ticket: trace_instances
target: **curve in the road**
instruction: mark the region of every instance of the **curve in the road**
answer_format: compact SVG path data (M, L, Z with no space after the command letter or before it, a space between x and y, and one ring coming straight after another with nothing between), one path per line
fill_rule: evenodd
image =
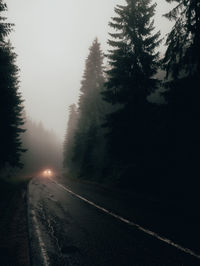
M154 232L145 228L134 222L124 218L123 217L112 212L98 205L91 201L72 191L66 187L61 184L60 184L51 178L50 178L52 182L53 182L58 186L72 195L76 197L94 207L102 211L107 214L108 214L117 219L131 226L135 227L139 230L155 238L184 252L185 253L190 255L198 259L200 259L200 255L195 253L195 252L190 249L183 247L180 245L171 241L171 240L161 236Z

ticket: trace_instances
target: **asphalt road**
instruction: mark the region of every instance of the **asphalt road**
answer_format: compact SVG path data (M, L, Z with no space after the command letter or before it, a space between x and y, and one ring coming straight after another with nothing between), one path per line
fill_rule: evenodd
M134 213L133 208L130 214L130 207L119 197L113 197L111 193L109 194L95 186L69 180L64 181L58 178L53 179L38 177L31 180L29 185L28 202L28 207L29 228L32 266L47 265L63 266L65 265L74 266L78 265L85 266L148 266L152 265L155 266L170 265L185 266L200 265L200 260L197 253L165 238L156 232L148 230L148 227L144 227L139 224L134 222Z

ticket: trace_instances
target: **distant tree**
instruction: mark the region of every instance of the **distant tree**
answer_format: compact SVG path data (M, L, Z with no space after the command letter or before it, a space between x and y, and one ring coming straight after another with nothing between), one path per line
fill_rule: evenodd
M71 104L69 108L69 118L66 133L63 148L63 166L64 168L68 168L72 167L72 161L74 150L74 137L77 125L78 115L77 108L75 104Z
M10 43L7 38L12 29L13 25L5 22L6 18L1 15L1 14L7 10L6 4L1 0L0 0L0 112L1 116L0 121L1 126L0 133L0 139L1 143L0 148L0 168L2 168L7 164L14 167L21 167L22 165L20 162L20 156L24 149L22 149L20 135L24 131L22 128L23 123L22 112L23 108L21 95L18 90L19 88L19 70L16 64L16 56Z
M159 37L160 33L154 33L154 23L153 18L156 4L151 4L151 0L126 0L126 5L118 5L115 9L116 16L111 19L110 26L115 32L110 33L111 38L108 42L112 48L109 52L108 56L110 69L107 72L108 79L106 83L106 87L103 94L104 99L115 106L118 106L118 110L107 116L107 126L109 129L108 139L111 156L114 162L113 169L117 166L116 176L134 176L136 171L141 174L144 168L144 162L148 131L148 113L149 104L146 97L157 88L158 80L153 76L157 73L159 55L156 50L160 43Z
M89 50L89 55L86 61L85 65L85 69L82 81L81 80L81 85L80 92L81 92L79 100L79 106L80 114L83 118L84 117L83 125L86 129L91 123L91 121L97 121L98 123L99 116L98 112L101 104L102 104L100 93L101 93L103 84L104 84L103 67L103 56L102 52L100 48L100 44L96 38ZM80 120L81 122L81 117Z
M74 163L78 166L77 169L79 169L79 175L84 176L95 176L95 173L98 171L100 163L100 157L102 160L102 155L101 153L103 145L103 135L101 125L103 122L103 117L105 110L105 105L103 101L101 96L101 92L103 89L104 80L103 69L103 57L98 40L96 38L90 48L89 57L86 59L85 68L80 90L81 93L79 101L79 117L75 137L74 158L73 156ZM100 144L101 142L101 148L98 150Z

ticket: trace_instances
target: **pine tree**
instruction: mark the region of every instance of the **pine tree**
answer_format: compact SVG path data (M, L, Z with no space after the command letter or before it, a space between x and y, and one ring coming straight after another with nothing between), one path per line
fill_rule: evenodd
M89 124L90 126L91 121L96 121L98 118L97 114L101 104L101 100L100 93L102 89L103 83L104 85L103 68L103 56L102 52L100 48L100 44L96 38L89 50L89 55L87 59L86 60L85 69L81 85L80 91L81 93L79 101L79 108L81 116L85 118L84 122L83 123L85 128L87 128Z
M167 72L167 77L170 75L172 79L177 79L181 76L192 76L199 75L200 69L200 4L199 0L166 0L168 3L175 2L178 4L168 13L164 16L172 21L176 21L168 37L166 42L167 48L163 62L164 62L164 66Z
M77 108L75 104L71 104L69 108L69 117L66 134L65 137L63 149L63 167L69 169L73 167L73 163L72 161L74 149L74 137L77 125L78 115Z
M13 166L23 166L20 162L20 156L24 149L22 149L20 135L24 131L22 128L23 123L22 112L23 108L21 96L18 90L19 88L19 70L16 64L16 56L10 43L7 39L8 34L11 32L13 25L9 23L3 22L7 19L1 15L0 18L0 112L1 116L0 121L1 126L0 135L1 144L0 153L0 168L2 168L7 164ZM7 8L6 4L1 0L0 3L0 13L5 12Z
M167 49L163 61L163 65L167 72L165 85L167 89L166 93L164 94L168 103L167 116L167 120L169 140L168 151L171 162L171 176L173 174L176 191L184 191L188 194L188 176L191 176L190 184L194 183L196 188L199 181L195 180L195 177L199 175L198 159L198 155L200 147L199 136L200 132L198 123L200 115L199 101L200 95L199 85L200 83L200 0L165 0L170 3L174 2L178 4L168 13L164 16L175 23L166 40Z
M115 9L116 15L109 24L115 32L110 33L111 38L108 42L112 48L108 54L109 64L110 68L107 72L108 80L106 83L106 88L103 94L105 100L118 107L117 111L107 116L107 126L110 131L108 135L111 156L118 167L117 173L122 172L126 175L127 168L138 168L143 169L143 163L147 125L148 105L147 96L156 89L158 80L154 77L158 67L158 53L156 49L160 43L159 37L160 33L154 33L154 23L153 18L156 4L151 4L151 0L126 0L126 5L118 5Z
M76 134L75 137L74 161L77 165L76 169L80 169L79 174L82 176L89 176L92 172L96 171L97 161L97 152L98 146L97 142L99 142L102 136L101 132L102 116L103 118L104 108L105 104L104 104L100 94L103 88L104 81L103 70L103 57L98 40L96 38L89 50L89 54L85 64L85 69L80 89L81 93L79 101L79 116Z

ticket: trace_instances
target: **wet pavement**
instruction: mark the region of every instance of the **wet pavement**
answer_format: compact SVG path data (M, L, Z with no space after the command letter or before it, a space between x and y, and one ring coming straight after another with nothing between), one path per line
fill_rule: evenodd
M119 202L111 198L104 199L107 197L98 191L89 192L88 186L74 183L69 180L61 185L62 180L38 177L33 179L29 184L28 199L28 206L29 229L31 249L31 258L33 266L46 265L64 265L106 266L146 266L151 265L155 266L170 265L185 266L200 265L200 260L170 245L141 230L133 224L123 221L126 206L122 207ZM118 210L116 217L109 214L111 213L115 215Z

